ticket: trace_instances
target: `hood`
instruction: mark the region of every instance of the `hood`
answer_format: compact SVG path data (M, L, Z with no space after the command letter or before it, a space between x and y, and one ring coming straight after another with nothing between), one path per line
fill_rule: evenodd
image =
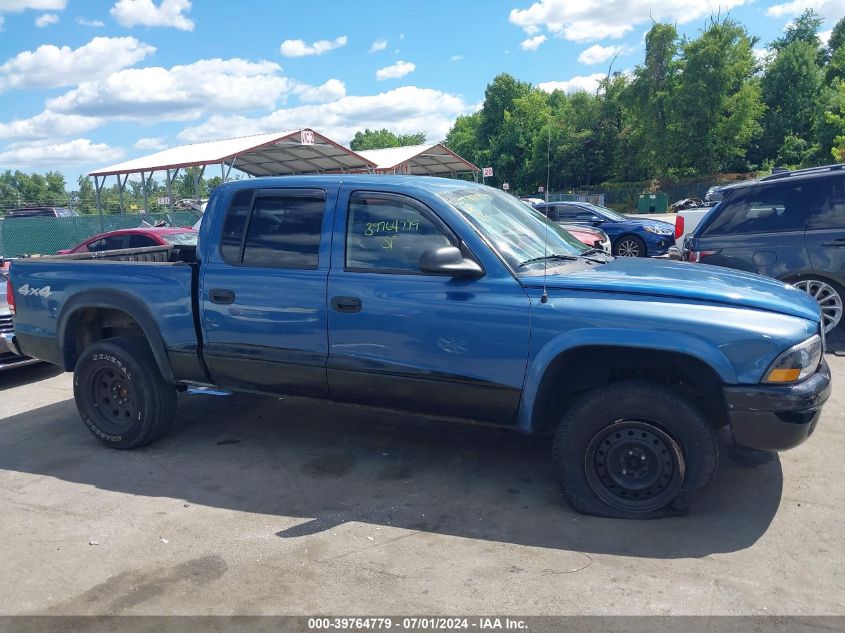
M720 267L658 259L618 257L606 264L596 264L583 268L568 264L553 269L547 277L546 286L550 289L556 288L647 295L724 304L785 314L819 322L819 308L817 302L803 292L779 281L754 274ZM523 285L542 288L542 276L521 277Z
M628 220L616 222L618 224L627 224L645 227L648 226L661 229L674 231L675 225L668 222L646 218L639 219L637 218L629 218Z

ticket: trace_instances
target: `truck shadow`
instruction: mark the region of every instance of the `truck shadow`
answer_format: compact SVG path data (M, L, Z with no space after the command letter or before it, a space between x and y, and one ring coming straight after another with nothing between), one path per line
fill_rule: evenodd
M765 533L779 505L782 489L781 463L775 455L741 455L725 450L717 479L693 497L690 515L649 521L623 521L580 516L569 509L558 492L550 465L548 441L500 430L462 425L415 416L295 398L282 399L242 395L227 397L182 395L179 418L171 434L153 446L129 452L112 450L100 445L80 422L71 399L0 421L0 468L46 476L128 494L181 499L189 503L276 516L302 518L302 523L278 533L280 538L301 538L352 521L539 547L639 557L670 558L698 557L748 548Z

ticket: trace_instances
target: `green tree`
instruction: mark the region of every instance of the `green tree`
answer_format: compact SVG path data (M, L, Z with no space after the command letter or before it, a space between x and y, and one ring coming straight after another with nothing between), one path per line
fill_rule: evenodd
M836 24L833 29L828 42L828 61L825 72L827 84L831 84L835 78L845 79L845 18L841 18Z
M97 213L96 196L95 188L88 176L79 176L77 183L79 188L74 197L75 206L80 213Z
M674 121L674 101L676 97L680 63L676 58L678 51L678 35L674 25L657 23L653 26L646 36L645 60L643 65L636 67L630 93L633 111L636 118L634 140L641 149L641 159L646 172L654 176L665 177L668 173L673 154L672 141L672 129Z
M825 122L831 127L833 135L833 140L831 150L831 154L834 160L839 163L845 162L845 82L836 79L834 96L824 114Z
M803 42L811 45L819 52L821 48L821 43L818 34L824 21L814 9L808 8L797 18L786 27L783 35L772 42L771 46L774 50L779 51L787 47L795 42Z
M823 84L822 73L818 63L818 48L811 42L801 39L796 39L780 49L767 67L762 80L762 96L767 108L762 121L764 131L761 143L762 154L767 158L788 157L792 160L796 159L795 147L805 146L800 165L810 161L816 152L813 148L820 116L819 107L819 97ZM789 148L784 148L788 137L792 137L789 141Z
M397 135L386 129L376 130L364 129L366 130L356 132L350 144L350 148L354 151L370 150L424 144L426 140L426 136L424 132Z
M685 43L682 48L682 64L675 101L678 124L672 136L677 172L682 175L709 174L725 169L743 169L747 167L744 161L749 145L760 133L759 118L763 110L759 84L754 75L756 64L752 48L756 42L741 25L730 19L719 21L713 20L699 37Z

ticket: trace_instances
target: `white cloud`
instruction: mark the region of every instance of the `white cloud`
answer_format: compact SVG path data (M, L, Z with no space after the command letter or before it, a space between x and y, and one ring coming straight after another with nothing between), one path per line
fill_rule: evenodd
M60 10L64 10L67 4L67 0L0 0L0 13L7 12L21 12L25 10L38 10L43 11Z
M35 26L39 28L43 28L50 25L59 23L59 16L56 14L52 14L46 13L41 15L35 19Z
M90 130L100 125L102 121L98 118L73 115L66 115L53 112L45 109L42 113L27 119L19 119L4 123L0 123L0 139L9 139L17 141L73 136Z
M606 47L596 44L582 51L578 58L579 62L589 65L593 65L602 63L618 55L627 53L628 49L623 46L608 46Z
M301 102L306 103L323 103L337 100L346 96L346 89L345 85L342 81L335 79L330 79L321 86L312 86L304 84L295 87L294 90L298 95Z
M316 41L309 45L304 41L300 39L290 40L285 40L280 47L280 53L286 57L298 57L318 55L346 45L348 40L346 35L338 37L331 41L327 40L322 40Z
M32 51L24 51L0 65L0 92L9 88L58 87L106 76L110 73L133 65L155 51L156 49L131 37L111 38L107 37L97 37L79 48L73 49L67 46L43 45Z
M0 16L0 32L4 31L3 30L5 19L5 17L1 15Z
M124 154L123 149L115 148L103 143L95 144L88 139L75 139L61 143L39 142L13 144L0 154L0 166L32 167L45 166L53 168L75 165L108 163L122 158Z
M400 78L414 71L416 67L412 62L405 62L400 60L392 65L382 68L376 71L376 80L395 79Z
M763 65L767 62L769 55L771 51L769 49L762 47L756 47L751 50L758 64Z
M229 116L214 115L200 125L183 130L178 137L185 142L196 142L265 132L312 127L336 141L343 143L349 142L357 130L388 128L399 134L425 131L428 139L434 141L444 138L457 116L472 113L473 106L466 104L460 97L436 90L405 86L378 94L367 96L347 96L330 103L281 109L265 117L252 118L239 115Z
M828 45L829 40L832 34L832 29L823 31L818 34L819 39L825 46Z
M236 58L227 60L217 59L202 60L186 65L178 65L171 68L155 67L121 70L101 80L80 83L76 88L63 95L48 101L48 107L57 112L137 121L186 120L197 118L205 111L247 111L255 109L272 110L280 98L294 87L294 83L280 74L281 68L278 64L267 61L256 62Z
M464 59L463 55L457 54L451 56L450 61L455 62L460 61Z
M594 93L598 88L600 82L606 75L602 73L595 73L587 76L577 76L565 81L553 81L541 83L537 86L542 90L549 93L558 90L569 93L580 91L584 91Z
M145 137L140 139L133 145L133 149L145 151L159 151L167 148L168 146L165 141L164 137Z
M85 26L97 28L101 28L105 26L104 22L100 20L91 20L79 17L75 20L79 24Z
M546 41L547 37L544 35L538 35L527 39L521 42L520 45L523 50L527 50L536 51L542 43Z
M373 53L386 50L389 42L385 39L380 39L373 42L369 50L369 53Z
M720 11L723 13L732 8L746 3L751 0L581 0L577 2L570 0L541 0L533 2L527 9L515 8L510 12L509 20L530 35L538 33L544 28L554 35L572 41L587 41L621 37L637 25L654 20L676 22L682 24ZM821 0L839 2L843 0Z
M845 13L845 0L794 0L784 3L772 5L766 10L766 14L773 17L796 16L802 13L807 9L813 9L826 19L837 20Z
M191 9L191 2L187 0L162 0L159 6L151 0L118 0L110 11L111 16L121 25L125 27L132 27L137 25L159 27L170 27L191 32L195 26L194 22L184 15Z

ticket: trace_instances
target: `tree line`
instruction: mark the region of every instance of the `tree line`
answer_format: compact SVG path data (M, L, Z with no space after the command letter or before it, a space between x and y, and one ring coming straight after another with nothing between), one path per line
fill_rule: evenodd
M662 183L734 173L765 172L776 166L791 168L845 161L845 17L837 23L826 45L818 37L823 20L812 10L808 10L785 29L783 35L763 48L744 26L731 18L713 18L695 38L681 37L673 24L657 23L646 33L644 61L630 73L609 71L594 93L580 91L569 94L559 90L549 93L507 74L497 75L487 87L481 110L456 120L444 143L478 166L493 166L495 178L489 184L509 183L512 190L529 193L546 184L547 172L551 190L594 187L604 184L658 181Z

